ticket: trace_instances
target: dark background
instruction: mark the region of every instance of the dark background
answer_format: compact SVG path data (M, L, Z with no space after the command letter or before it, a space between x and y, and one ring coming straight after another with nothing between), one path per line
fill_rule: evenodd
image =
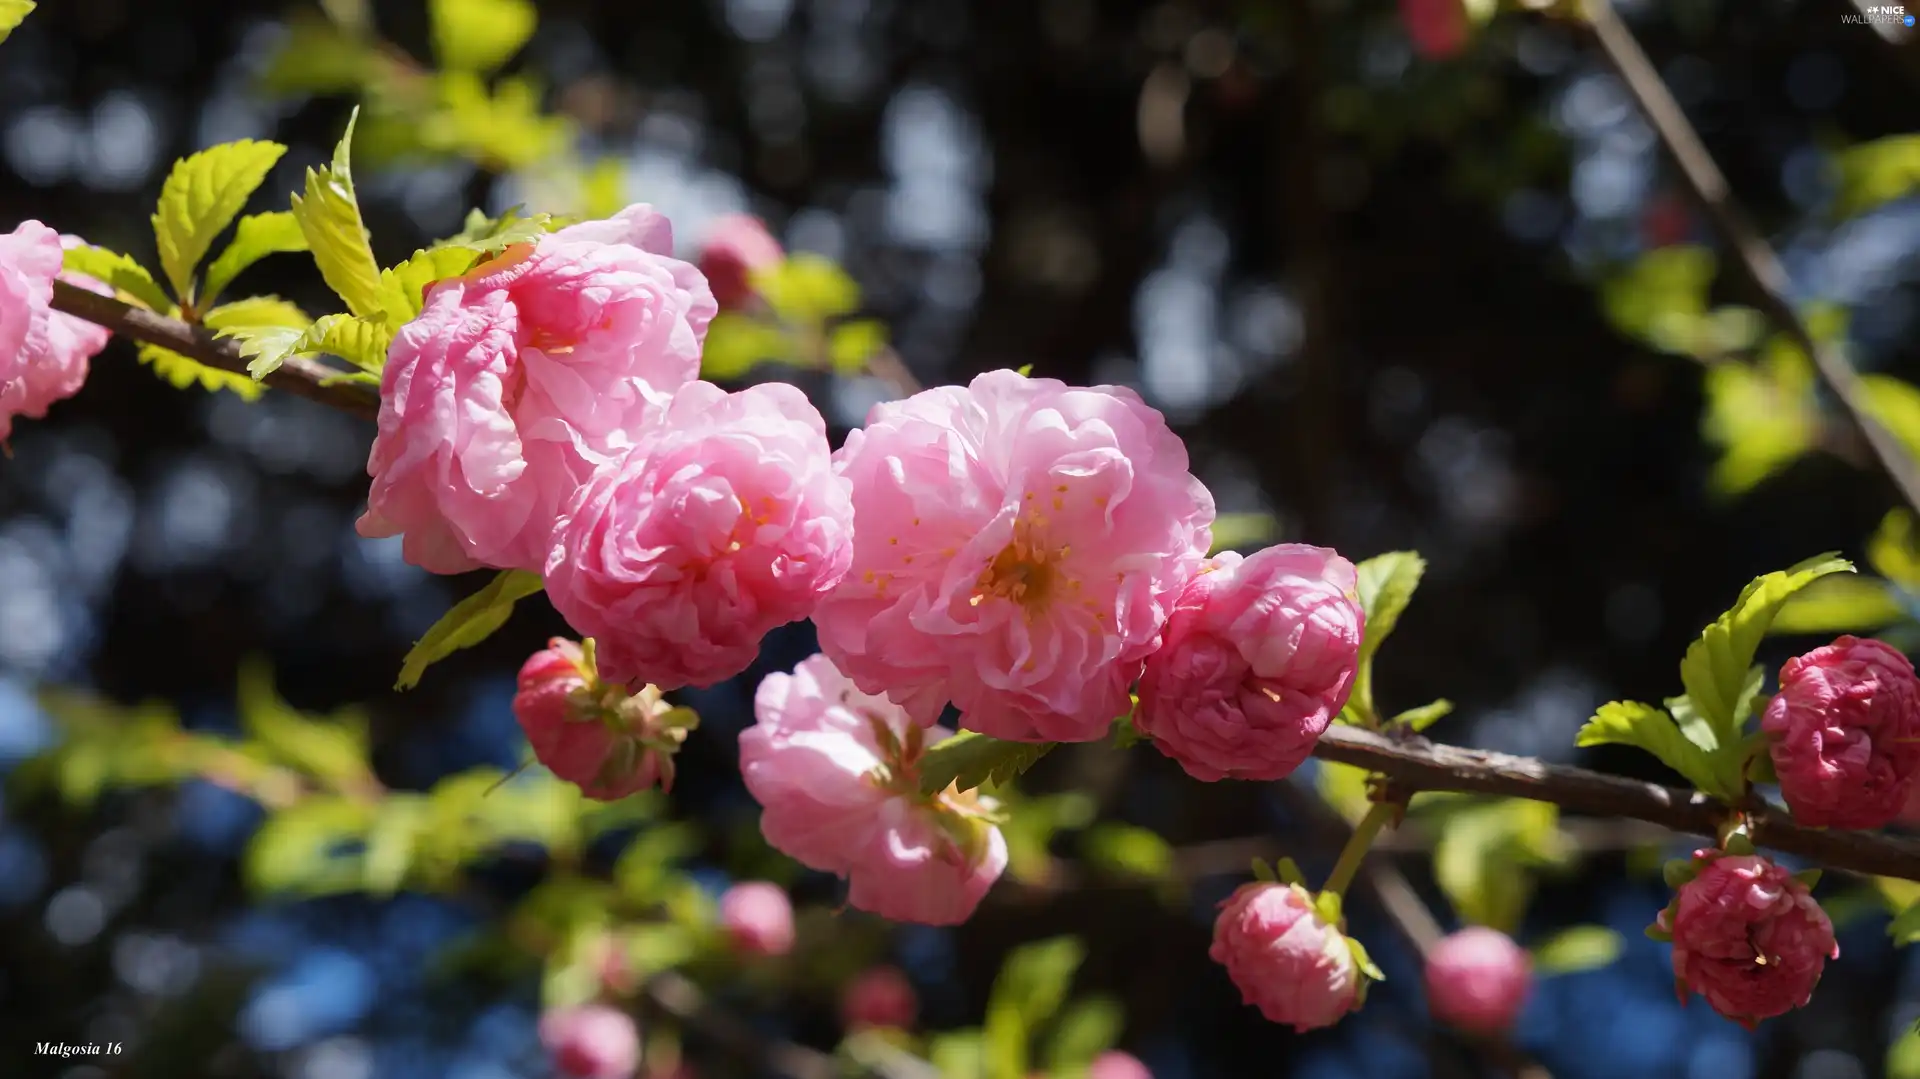
M627 195L665 207L688 242L715 211L756 209L790 242L843 260L924 382L1032 362L1038 376L1136 384L1178 424L1223 509L1274 511L1287 538L1334 546L1353 557L1417 547L1433 566L1382 665L1378 692L1389 709L1447 696L1461 707L1435 737L1560 759L1598 701L1672 695L1682 649L1751 577L1828 548L1855 554L1894 496L1878 475L1817 455L1733 503L1707 498L1698 368L1623 339L1600 313L1595 282L1663 230L1704 240L1624 91L1580 33L1540 18L1504 16L1458 61L1414 58L1391 3L741 0L682 4L541 3L542 29L517 65L546 73L597 149L630 157ZM115 342L78 398L18 426L0 478L0 740L17 759L46 737L29 693L41 681L90 685L125 701L162 697L200 726L230 726L237 664L264 652L291 700L315 708L367 703L383 776L399 786L520 751L508 704L515 664L561 625L542 602L402 696L389 689L406 646L472 583L430 578L399 562L397 545L355 538L370 426L272 395L258 404L164 386ZM213 787L111 798L91 814L16 798L0 827L0 1075L57 1073L29 1042L119 1038L179 1020L180 1049L145 1059L154 1076L536 1076L530 996L422 990L408 968L471 914L421 897L258 906L244 899L232 861L258 811ZM0 51L0 227L30 217L146 258L145 220L170 159L223 138L272 137L294 147L264 189L275 197L331 149L350 103L340 97L268 101L254 86L285 3L48 0ZM1629 8L1634 26L1807 294L1854 310L1853 354L1862 366L1912 376L1911 205L1830 230L1819 151L1908 129L1917 85L1896 52L1832 1L1678 0ZM1081 982L1121 992L1130 1009L1126 1044L1164 1077L1476 1075L1476 1058L1427 1024L1408 952L1363 902L1353 916L1390 977L1363 1014L1304 1038L1259 1021L1205 956L1208 904L1234 882L1222 878L1171 915L1137 892L1095 889L1039 900L993 900L962 930L901 933L900 958L923 984L932 1026L973 1023L1006 947L1058 931L1085 932L1094 955ZM1877 914L1850 921L1814 1005L1751 1034L1673 996L1663 947L1639 938L1663 890L1602 856L1537 899L1529 925L1607 922L1630 938L1621 963L1542 986L1521 1035L1555 1076L1879 1076L1890 1036L1913 1012L1912 964L1887 943ZM1182 843L1290 827L1258 787L1194 785L1152 754L1136 754L1102 808ZM383 262L456 229L465 207L524 198L459 161L365 169L361 196ZM689 746L677 806L722 833L755 812L728 773L751 685L809 650L796 626L739 682L689 698L709 720ZM326 311L309 265L287 257L245 280ZM1185 82L1179 137L1142 132L1142 100ZM426 56L421 5L379 3L382 33ZM863 386L821 387L821 405L842 428L864 410ZM824 1004L801 1004L767 1028L818 1039ZM275 972L248 982L235 957Z

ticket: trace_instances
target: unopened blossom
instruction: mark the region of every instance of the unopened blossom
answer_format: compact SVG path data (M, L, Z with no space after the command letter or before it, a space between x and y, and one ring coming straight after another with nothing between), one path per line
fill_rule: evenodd
M750 214L729 214L716 219L712 224L699 258L699 267L708 280L714 295L722 310L740 307L752 299L756 293L752 280L753 273L781 264L786 253L760 218Z
M1831 923L1804 883L1764 857L1701 849L1694 854L1694 877L1683 885L1658 918L1657 929L1672 937L1672 959L1677 993L1684 1003L1690 990L1704 996L1715 1011L1751 1029L1759 1022L1807 1004L1828 960L1840 955Z
M716 684L741 672L755 659L764 634L781 625L806 618L846 573L853 554L853 514L846 481L833 471L823 418L802 391L786 383L764 383L731 394L703 381L683 387L638 444L620 460L596 473L566 506L545 570L546 591L554 606L576 631L597 638L601 672L609 679L669 689Z
M802 662L792 674L774 673L763 680L755 696L756 724L740 735L741 769L748 789L762 806L761 829L769 844L811 868L846 878L849 905L897 921L947 926L965 921L1006 867L1008 851L999 829L988 819L993 804L970 793L921 794L919 764L926 747L949 732L922 729L887 698L862 693L826 657L817 655Z
M1355 566L1332 550L1299 544L1269 546L1246 559L1231 551L1211 559L1179 596L1159 649L1147 659L1134 718L1137 728L1192 776L1205 782L1228 778L1275 780L1288 775L1309 755L1321 735L1346 702L1356 671L1364 616L1358 600Z
M1780 672L1780 690L1767 705L1762 722L1783 796L1797 821L1812 826L1861 829L1878 828L1896 819L1914 792L1920 772L1920 681L1907 657L1881 641L1847 636L1788 661Z
M758 956L781 956L791 951L795 940L794 912L786 891L777 885L763 881L736 883L723 892L719 905L719 921L732 946L740 953Z
M1532 972L1530 955L1506 934L1487 927L1471 926L1442 939L1426 957L1424 977L1429 1009L1438 1020L1465 1032L1486 1036L1505 1033L1513 1027L1532 989Z
M77 237L64 237L37 221L21 222L11 234L0 234L0 442L8 438L15 417L41 418L52 404L75 395L85 382L91 358L106 345L111 332L96 324L51 309L53 282L57 279L109 296L113 291L95 280L62 270L63 250L83 244Z
M631 1079L639 1065L642 1049L633 1017L620 1010L601 1003L546 1012L539 1022L540 1039L558 1073L566 1079Z
M1471 26L1464 0L1400 0L1402 22L1417 51L1428 59L1449 59L1463 51L1469 40Z
M697 377L706 327L718 309L702 275L690 264L671 258L671 228L662 216L641 204L608 220L583 223L512 248L463 275L430 286L420 316L398 329L383 373L378 431L367 465L374 482L358 530L369 538L402 535L406 559L434 573L457 573L483 566L540 571L560 508L596 468L622 457L677 389Z
M1297 884L1254 882L1240 886L1220 907L1209 956L1223 965L1246 1003L1256 1006L1269 1021L1293 1026L1298 1032L1332 1025L1359 1005L1364 978L1343 931L1323 919L1310 893Z
M910 1029L915 1023L919 1008L917 993L907 976L895 966L882 965L870 968L859 975L843 989L840 1002L840 1012L843 1025L850 1030L869 1028Z
M1190 472L1186 448L1158 413L1125 387L1080 388L1002 370L877 406L836 455L837 468L851 481L856 523L853 569L814 616L823 650L866 692L890 696L921 726L934 723L949 700L960 708L963 727L999 738L1025 741L1098 739L1130 706L1128 690L1156 645L1173 602L1210 547L1214 505L1210 493Z
M1099 1054L1089 1065L1086 1075L1087 1079L1153 1079L1152 1073L1138 1058L1119 1050L1112 1050Z
M580 786L587 797L611 801L654 786L671 789L675 771L673 757L698 718L691 711L667 705L657 687L646 687L635 694L598 678L593 657L571 640L553 638L546 649L532 655L521 668L512 709L539 762L559 777Z

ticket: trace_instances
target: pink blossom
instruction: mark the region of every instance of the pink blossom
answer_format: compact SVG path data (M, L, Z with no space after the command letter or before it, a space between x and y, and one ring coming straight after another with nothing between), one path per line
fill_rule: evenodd
M630 1079L640 1063L641 1049L637 1028L631 1015L610 1006L595 1004L547 1012L540 1020L539 1031L541 1041L559 1073L569 1079Z
M11 234L0 234L0 442L9 437L14 417L42 418L53 403L75 395L86 381L90 359L105 347L111 333L101 326L51 309L52 283L56 278L104 295L112 295L112 290L94 280L62 270L63 249L84 245L77 237L61 236L35 220L21 223Z
M1087 1070L1086 1079L1153 1079L1151 1071L1136 1057L1117 1049L1102 1053L1093 1059Z
M903 706L916 724L931 725L950 700L963 712L962 726L1004 739L1082 741L1100 738L1129 706L1128 689L1155 646L1174 599L1206 555L1214 509L1210 492L1188 472L1187 450L1158 413L1124 387L1082 389L1002 370L980 375L967 387L941 387L874 408L865 429L852 432L835 460L852 485L857 528L852 570L815 615L822 648L867 693L884 693Z
M1426 58L1438 60L1451 58L1464 50L1469 40L1470 22L1463 0L1400 0L1402 21L1417 51Z
M1309 755L1318 738L1345 703L1355 675L1363 621L1354 566L1331 549L1291 544L1265 548L1246 560L1231 552L1212 558L1181 594L1165 631L1161 648L1148 658L1138 692L1137 728L1194 777L1207 782L1227 778L1274 780L1288 775Z
M565 508L546 567L546 589L555 607L578 632L597 637L602 672L611 679L668 688L712 685L741 672L755 659L763 635L780 625L806 618L846 572L852 557L853 514L845 480L834 474L822 417L799 389L784 383L761 384L730 394L707 382L692 382L677 393L660 419L622 460L596 473Z
M720 217L713 222L700 256L699 267L708 280L719 305L724 309L740 307L752 299L756 292L751 279L755 272L778 264L786 257L783 248L758 217L748 214L732 214Z
M1528 998L1532 987L1531 957L1507 935L1491 928L1475 926L1457 932L1441 940L1427 956L1424 976L1429 1007L1436 1019L1468 1033L1491 1036L1511 1030Z
M761 829L768 843L809 867L848 879L850 905L897 921L944 925L964 922L1007 865L1007 847L999 830L987 819L993 805L970 792L924 796L919 789L919 761L927 745L948 732L919 728L890 700L860 692L826 657L817 655L802 662L792 674L771 674L761 684L754 699L757 724L740 735L741 767L747 787L762 806Z
M1783 795L1796 820L1811 826L1863 829L1881 827L1895 819L1914 792L1916 775L1920 773L1920 681L1907 657L1881 641L1844 637L1786 662L1780 673L1780 691L1767 705L1762 721Z
M858 976L843 989L840 1005L842 1024L850 1030L869 1028L910 1029L916 1021L919 1005L916 991L904 973L895 967L883 965L870 968Z
M430 286L422 313L396 334L382 378L380 425L367 465L373 480L368 510L356 527L367 537L402 535L406 559L433 572L456 573L483 566L540 570L559 509L594 469L620 457L662 409L669 395L697 376L705 329L717 309L703 278L693 266L670 257L672 231L663 216L638 205L610 220L584 223L514 248L470 272Z
M1290 1025L1299 1032L1331 1025L1358 1006L1363 978L1342 930L1324 921L1314 906L1314 898L1300 885L1253 881L1240 887L1220 907L1209 956L1224 965L1246 1004L1256 1005L1269 1021Z
M674 776L673 755L698 719L691 712L667 705L653 686L631 695L623 687L599 681L592 656L572 641L554 637L545 650L533 654L521 668L512 709L538 760L558 777L576 784L590 798L611 801L657 785L670 790Z
M791 950L795 939L794 912L786 891L773 883L758 881L734 884L722 895L719 906L720 922L735 950L745 954L761 956L783 956Z
M1660 914L1656 926L1673 937L1672 959L1677 993L1684 1003L1689 989L1705 997L1715 1011L1752 1029L1761 1021L1807 1004L1828 960L1840 955L1831 923L1806 886L1782 868L1759 855L1731 855L1709 848L1694 852L1695 877L1681 886L1673 901Z

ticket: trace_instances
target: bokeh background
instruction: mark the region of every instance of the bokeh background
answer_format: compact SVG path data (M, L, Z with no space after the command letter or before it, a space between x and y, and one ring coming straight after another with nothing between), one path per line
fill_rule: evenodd
M1387 708L1453 699L1435 738L1660 777L1649 759L1574 750L1572 734L1602 700L1673 695L1681 650L1751 577L1827 549L1858 555L1896 497L1749 317L1736 276L1712 270L1713 240L1620 81L1582 28L1549 15L1502 11L1451 57L1422 54L1391 0L707 0L648 5L541 0L531 41L470 100L431 90L434 29L425 3L49 0L0 49L0 227L28 217L150 259L146 217L172 159L221 140L270 137L291 146L254 206L280 209L305 167L325 161L355 102L368 109L355 159L363 206L383 263L459 229L468 208L658 204L691 256L719 213L761 213L787 245L844 266L906 365L927 384L1026 363L1047 378L1133 385L1175 422L1224 511L1271 515L1275 535L1365 555L1417 548L1431 568L1377 675ZM516 767L525 748L508 707L517 663L563 625L537 598L487 643L436 665L411 693L391 689L406 648L480 579L436 579L401 562L398 543L357 538L371 426L297 399L171 388L116 341L79 397L18 428L0 472L0 758L7 769L94 737L145 747L102 702L154 702L161 727L237 738L266 681L309 714L358 708L383 787L417 792L466 769ZM0 1075L502 1079L549 1074L533 1032L545 980L539 967L468 955L556 870L553 850L524 842L488 852L450 885L262 890L246 853L269 814L230 784L120 761L77 781L12 771L0 831ZM835 1049L834 982L868 958L898 962L921 990L925 1031L976 1028L1010 949L1069 932L1086 944L1072 993L1119 1002L1122 1044L1163 1078L1469 1076L1503 1065L1428 1022L1413 951L1366 897L1351 915L1388 977L1359 1016L1307 1037L1262 1022L1204 955L1213 906L1245 873L1185 852L1258 837L1322 874L1339 839L1283 789L1193 782L1149 750L1059 752L1022 783L1057 819L964 928L894 930L835 909L838 892L758 847L732 744L759 678L810 653L809 629L790 626L738 681L682 698L703 714L672 799L646 803L644 830L683 825L685 878L710 895L741 875L790 883L824 956L762 976L699 959L689 969L760 1037ZM1920 231L1911 130L1920 68L1840 0L1672 0L1618 5L1830 332L1862 370L1920 377L1913 331ZM1665 947L1640 936L1665 898L1657 863L1686 844L1587 821L1551 856L1496 836L1442 882L1427 851L1458 824L1444 817L1391 854L1447 926L1512 862L1541 870L1516 930L1524 943L1582 923L1618 931L1617 959L1542 981L1519 1032L1520 1049L1553 1076L1826 1079L1915 1074L1920 968L1887 938L1884 905L1846 882L1826 886L1843 947L1811 1006L1750 1033L1674 996ZM888 391L880 380L774 365L750 374L799 380L842 431ZM322 312L336 307L301 256L266 261L244 281ZM127 1042L128 1057L64 1062L30 1055L43 1040ZM684 1059L703 1076L764 1074L691 1032ZM617 858L627 821L581 857ZM1780 639L1761 656L1774 664L1809 641ZM95 695L48 707L49 685Z

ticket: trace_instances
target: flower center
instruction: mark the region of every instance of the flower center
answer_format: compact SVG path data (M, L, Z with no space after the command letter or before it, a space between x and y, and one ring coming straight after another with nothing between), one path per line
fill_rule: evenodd
M992 561L978 579L971 604L977 606L987 597L1004 598L1019 604L1031 615L1044 608L1052 595L1056 592L1063 577L1059 563L1071 552L1069 547L1049 548L1044 543L1045 518L1035 515L1016 519L1012 541Z

